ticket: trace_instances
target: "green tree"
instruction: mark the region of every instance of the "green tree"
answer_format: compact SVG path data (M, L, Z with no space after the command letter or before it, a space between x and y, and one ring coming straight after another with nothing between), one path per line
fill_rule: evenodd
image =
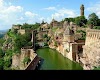
M3 65L4 70L6 70L10 69L12 62L12 58L7 58L9 59L4 60L4 67Z
M0 70L3 70L4 62L3 58L0 58Z
M48 46L48 43L46 42L45 41L44 46Z
M5 41L2 37L0 40L0 46L3 46L3 44Z
M28 44L28 46L32 46L32 42L30 42L32 41L28 42L27 46Z
M45 34L44 33L43 38L47 38L48 36L49 35Z
M1 48L0 49L0 58L2 58L5 54Z
M75 21L75 18L65 18L64 21L73 22Z
M95 26L97 26L98 22L98 20L99 20L97 15L94 13L93 13L88 16L89 21L88 19L88 25Z
M79 16L75 18L75 23L79 26L85 26L87 22L87 18L86 20L85 16Z

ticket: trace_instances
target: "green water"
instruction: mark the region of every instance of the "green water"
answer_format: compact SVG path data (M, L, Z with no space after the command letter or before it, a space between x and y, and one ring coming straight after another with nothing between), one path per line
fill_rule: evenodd
M73 62L70 60L64 57L58 52L55 50L47 48L42 48L44 49L39 49L36 51L39 57L43 58L44 59L43 64L41 64L40 70L83 70L83 68L77 63Z

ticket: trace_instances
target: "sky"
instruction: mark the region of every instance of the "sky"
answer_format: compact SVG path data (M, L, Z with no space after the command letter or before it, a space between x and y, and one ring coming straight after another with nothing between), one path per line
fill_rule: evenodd
M96 13L99 18L100 18L100 0L0 0L0 30L10 29L11 28L13 24L21 24L26 23L33 24L37 22L41 23L43 19L46 22L50 23L53 18L58 21L60 21L65 18L74 17L80 16L80 8L81 4L84 4L85 8L85 17L88 18L89 14L93 13L94 12Z

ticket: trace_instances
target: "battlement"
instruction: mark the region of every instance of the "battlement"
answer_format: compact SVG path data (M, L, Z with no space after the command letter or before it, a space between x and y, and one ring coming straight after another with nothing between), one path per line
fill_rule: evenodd
M100 62L99 57L100 59L100 30L92 29L87 29L87 33L86 37L85 46L83 46L83 56L87 57L86 58L84 61L86 62L87 60L89 65L90 64L88 67L90 67L91 70L93 66L100 66L99 60ZM85 66L88 64L86 63L83 65Z
M100 30L93 29L89 29L88 31L87 29L87 37L93 38L96 39L100 39Z
M100 32L100 30L94 29L88 29L85 31L90 32Z

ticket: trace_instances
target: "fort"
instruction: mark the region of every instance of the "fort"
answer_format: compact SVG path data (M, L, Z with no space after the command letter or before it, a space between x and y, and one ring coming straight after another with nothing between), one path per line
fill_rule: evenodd
M41 45L40 42L45 43L43 42L47 42L42 39L45 39L43 38L44 34L48 34L46 35L50 37L49 43L48 41L47 44L48 42L49 48L55 49L63 55L63 56L68 58L73 61L77 62L81 64L85 70L89 70L93 69L94 66L100 66L100 49L99 51L100 47L100 30L91 29L88 27L89 28L84 28L78 27L75 23L66 21L62 22L64 23L59 22L54 19L53 18L50 24L46 23L44 23L44 20L42 23L39 30L35 30L31 31L32 33L32 40L31 38L32 45L31 47L21 48L21 55L14 55L12 59L12 66L16 67L20 66L20 69L25 69L25 65L24 65L19 61L23 62L22 61L26 56L30 57L31 61L32 64L27 66L28 69L28 66L32 66L34 58L37 56L35 52L36 48L36 43L35 45L36 41L39 45ZM79 33L77 33L78 30L81 30L86 31L86 40L80 40L78 39L82 37L83 36ZM19 34L25 34L26 31L21 29L20 26L14 26L14 24L12 30L17 29ZM80 8L80 16L84 16L84 8L85 10L83 3ZM53 31L54 30L56 31Z

